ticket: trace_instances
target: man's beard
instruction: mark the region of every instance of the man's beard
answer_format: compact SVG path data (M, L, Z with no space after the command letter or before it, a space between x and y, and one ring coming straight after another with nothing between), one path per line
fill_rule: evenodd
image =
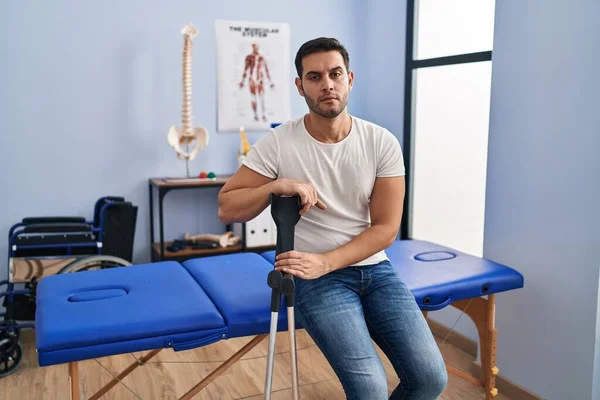
M346 107L347 103L347 97L335 101L339 101L339 108L328 108L327 110L320 108L317 101L305 95L305 100L310 110L322 117L327 118L334 118L338 116Z

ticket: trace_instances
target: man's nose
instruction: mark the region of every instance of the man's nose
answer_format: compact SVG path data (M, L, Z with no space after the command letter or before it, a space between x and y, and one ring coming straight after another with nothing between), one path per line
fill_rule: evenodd
M326 77L323 81L322 91L329 91L333 90L334 86L334 84L333 80L328 77Z

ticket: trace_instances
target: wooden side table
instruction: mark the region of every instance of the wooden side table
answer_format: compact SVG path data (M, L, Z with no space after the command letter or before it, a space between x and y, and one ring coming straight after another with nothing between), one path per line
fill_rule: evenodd
M224 248L210 249L193 249L187 248L173 253L166 248L173 242L164 240L164 200L166 195L170 192L176 190L197 189L218 187L222 187L232 175L220 175L214 179L186 178L149 178L150 230L151 254L151 262L166 260L182 260L194 257L237 252L242 251L244 247L243 242L237 245ZM155 243L154 208L154 193L157 192L158 201L159 233L159 241ZM227 225L226 229L231 231L231 226Z

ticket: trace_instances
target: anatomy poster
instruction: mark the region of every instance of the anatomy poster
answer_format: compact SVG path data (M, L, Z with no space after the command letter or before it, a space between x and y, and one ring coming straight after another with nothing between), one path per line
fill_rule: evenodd
M288 24L241 21L229 21L217 20L216 25L218 104L218 132L239 132L240 126L249 131L263 131L271 127L271 123L281 123L290 119L290 30Z

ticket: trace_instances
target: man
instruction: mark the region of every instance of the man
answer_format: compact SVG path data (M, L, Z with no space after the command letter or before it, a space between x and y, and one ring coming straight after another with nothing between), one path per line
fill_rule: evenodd
M295 62L298 75L295 82L299 94L304 97L309 109L308 114L279 126L257 141L240 168L219 193L219 214L222 222L248 221L268 207L270 194L299 195L302 203L301 217L296 226L295 250L280 254L274 268L293 275L296 283L296 317L323 353L339 378L348 399L388 399L386 374L373 343L372 338L390 360L401 382L391 393L391 399L436 399L448 383L445 365L431 332L412 294L394 271L384 251L395 240L401 219L404 193L404 162L399 142L388 130L348 114L346 107L354 81L347 51L336 39L318 38L305 43L298 51Z

